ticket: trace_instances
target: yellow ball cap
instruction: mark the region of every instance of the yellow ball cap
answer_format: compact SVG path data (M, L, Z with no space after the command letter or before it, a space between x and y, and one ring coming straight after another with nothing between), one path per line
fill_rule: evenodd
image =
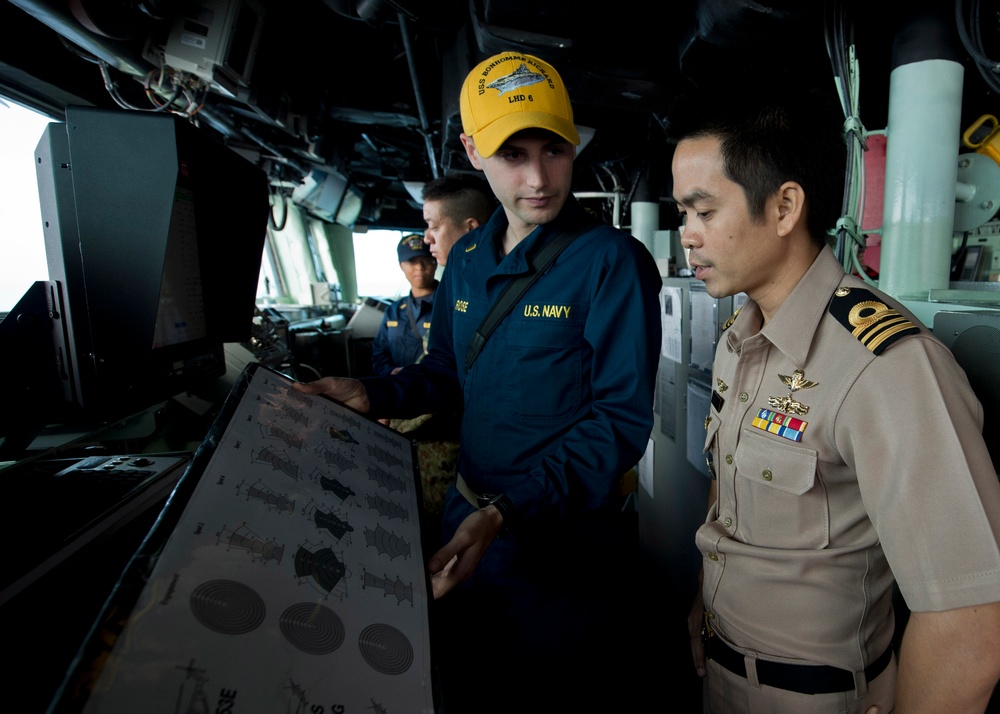
M535 56L514 52L504 52L486 59L471 71L463 83L460 100L460 108L464 134L472 137L479 155L484 158L491 157L512 134L525 129L544 129L554 132L576 146L580 143L567 90L559 74L552 66Z

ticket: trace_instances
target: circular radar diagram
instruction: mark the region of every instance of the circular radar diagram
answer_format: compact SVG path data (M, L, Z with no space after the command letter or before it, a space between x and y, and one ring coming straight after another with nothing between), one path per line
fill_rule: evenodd
M312 603L300 603L288 607L282 614L279 621L280 630L286 640L300 650L308 654L323 655L331 653L341 646L345 638L345 628L339 616L326 606Z
M373 669L384 674L395 675L405 673L412 664L414 656L413 648L408 638L399 630L389 625L383 624L374 624L365 628L359 636L359 646L362 657Z
M245 634L257 628L264 620L266 609L263 599L251 588L241 583L228 580L212 580L199 585L192 593L190 600L193 613L200 623L211 630L225 634Z

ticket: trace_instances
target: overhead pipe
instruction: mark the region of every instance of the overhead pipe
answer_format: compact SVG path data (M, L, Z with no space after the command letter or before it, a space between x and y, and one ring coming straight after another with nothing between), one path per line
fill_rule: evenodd
M407 17L404 13L400 11L398 18L401 34L415 96L415 102L426 147L433 179L439 178L439 173L430 132L429 124L424 106L423 98L417 73L415 58L411 43Z
M655 183L651 180L648 162L640 174L634 194L630 203L631 217L631 233L637 239L653 254L654 233L659 229L659 193L655 188Z
M144 77L156 67L135 52L129 44L117 41L87 29L80 22L68 9L68 3L49 0L10 0L12 4L18 7L78 47L122 72L138 77Z

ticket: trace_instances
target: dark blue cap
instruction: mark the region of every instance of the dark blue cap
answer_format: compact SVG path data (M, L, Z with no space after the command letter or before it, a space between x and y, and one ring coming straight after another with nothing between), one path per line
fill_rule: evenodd
M429 246L423 242L423 236L416 234L411 234L403 237L397 247L398 261L403 262L418 257L426 257L434 259Z

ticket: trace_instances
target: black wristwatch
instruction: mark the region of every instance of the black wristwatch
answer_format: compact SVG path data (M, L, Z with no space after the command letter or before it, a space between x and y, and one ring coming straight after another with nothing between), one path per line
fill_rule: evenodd
M503 520L501 528L498 535L503 536L508 532L516 519L516 511L514 505L505 494L485 494L477 498L477 502L480 509L486 508L491 505L497 508L501 515Z

